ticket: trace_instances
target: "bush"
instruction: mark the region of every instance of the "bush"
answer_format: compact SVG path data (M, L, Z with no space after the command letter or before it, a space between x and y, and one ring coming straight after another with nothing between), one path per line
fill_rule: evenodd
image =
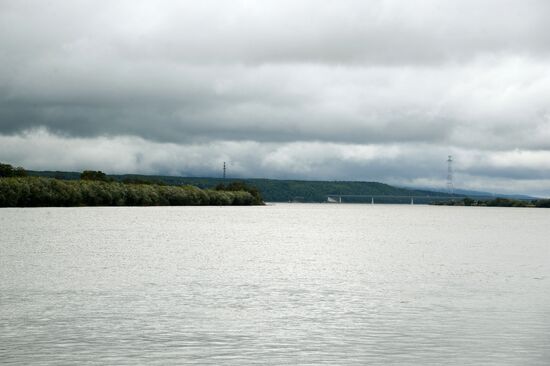
M86 170L81 173L80 178L82 180L89 180L104 181L106 182L111 180L104 172L100 171L94 171Z
M542 200L538 200L534 201L534 205L537 207L544 208L550 208L550 199L540 199Z
M0 178L3 177L23 177L27 176L27 175L26 171L21 167L17 167L15 169L12 165L8 164L0 163Z
M187 205L248 205L257 204L257 198L247 191L222 191L204 190L191 186L165 186L149 184L128 184L98 180L91 180L67 181L50 178L34 177L13 177L0 180L0 207L70 206L144 206Z
M263 204L263 199L259 191L256 187L249 186L241 181L231 182L228 186L224 186L224 184L218 184L215 188L216 190L221 191L244 192L248 192L252 196L253 200L253 204L259 205ZM243 197L234 197L239 201L245 198Z

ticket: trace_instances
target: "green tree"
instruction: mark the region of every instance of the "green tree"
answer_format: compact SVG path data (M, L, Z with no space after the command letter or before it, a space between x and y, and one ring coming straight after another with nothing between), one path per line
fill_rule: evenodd
M534 203L536 207L546 208L550 208L550 199L539 199L541 200L536 200Z
M217 185L215 189L219 191L245 192L251 194L254 199L253 204L263 204L263 199L259 191L256 187L249 186L245 183L241 181L237 181L229 183L229 185L225 186L221 183ZM240 200L240 195L239 198Z
M473 199L466 197L463 201L465 206L471 206L473 205L475 201Z
M82 180L89 180L102 181L106 182L110 180L105 173L101 171L96 171L86 170L81 173L80 178Z
M26 170L21 167L14 168L12 165L8 164L0 163L0 177L23 177L27 176Z

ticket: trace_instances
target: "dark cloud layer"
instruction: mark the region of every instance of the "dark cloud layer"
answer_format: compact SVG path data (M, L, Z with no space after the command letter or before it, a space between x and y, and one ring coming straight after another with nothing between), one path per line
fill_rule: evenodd
M463 187L510 189L549 195L550 101L550 4L546 1L333 1L82 1L5 1L0 4L0 158L36 168L83 168L93 164L105 170L184 174L214 174L223 160L232 160L235 171L242 175L305 178L383 180L399 184L443 184L445 155L455 153ZM57 145L66 146L66 159L54 153ZM56 156L57 161L43 162L43 155ZM179 154L188 154L194 162L183 161ZM104 146L108 151L99 154L96 146ZM43 148L30 149L30 143Z

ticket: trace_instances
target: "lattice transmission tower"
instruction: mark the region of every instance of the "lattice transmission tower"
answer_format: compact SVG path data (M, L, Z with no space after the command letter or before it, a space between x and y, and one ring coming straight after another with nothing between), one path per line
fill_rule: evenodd
M453 176L453 169L452 162L453 164L453 159L451 155L449 155L447 161L448 165L447 184L447 191L449 194L453 194L454 193Z

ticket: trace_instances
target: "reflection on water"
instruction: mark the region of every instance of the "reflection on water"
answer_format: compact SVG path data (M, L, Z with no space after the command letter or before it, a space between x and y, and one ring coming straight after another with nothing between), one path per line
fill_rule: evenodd
M102 364L309 364L380 365L397 364L438 365L443 364L550 365L550 210L376 205L276 205L263 207L65 208L23 209L0 209L0 364L74 364L88 362Z

